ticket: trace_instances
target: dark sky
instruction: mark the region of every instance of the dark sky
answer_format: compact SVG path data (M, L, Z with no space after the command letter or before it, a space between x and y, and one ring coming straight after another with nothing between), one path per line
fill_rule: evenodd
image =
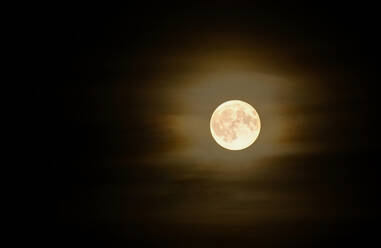
M42 66L49 69L50 81L38 92L45 100L41 107L47 110L41 125L49 165L43 173L45 202L42 211L46 216L45 234L47 243L66 245L142 247L325 247L332 244L337 247L355 244L362 246L377 240L379 217L378 165L376 153L376 122L378 111L376 104L377 66L377 14L373 6L319 4L318 6L241 4L216 1L211 4L146 4L126 6L60 6L51 11L46 21L48 38L45 42L50 54ZM254 145L243 151L232 152L218 147L209 134L209 118L218 104L231 99L241 99L253 105L261 117L262 131Z

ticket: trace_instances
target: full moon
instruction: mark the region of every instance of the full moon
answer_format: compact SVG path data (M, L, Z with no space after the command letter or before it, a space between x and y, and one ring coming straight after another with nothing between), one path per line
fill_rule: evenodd
M259 135L261 126L259 116L256 110L248 103L238 100L230 100L219 105L213 113L210 122L210 128L212 136L217 143L224 148L231 150L242 150L252 145Z

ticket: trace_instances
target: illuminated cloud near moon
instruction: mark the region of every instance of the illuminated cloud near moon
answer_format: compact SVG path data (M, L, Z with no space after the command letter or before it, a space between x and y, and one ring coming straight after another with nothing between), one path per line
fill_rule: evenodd
M255 109L248 103L238 100L232 100L222 103L214 112L210 121L210 128L212 136L219 145L230 150L242 150L252 145L258 136L261 128L259 116Z

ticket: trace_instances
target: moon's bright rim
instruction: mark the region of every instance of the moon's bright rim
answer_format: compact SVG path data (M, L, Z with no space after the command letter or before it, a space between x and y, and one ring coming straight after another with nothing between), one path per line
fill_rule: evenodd
M211 133L215 141L221 146L229 150L242 150L252 145L259 135L261 127L259 115L255 109L249 104L243 101L237 100L230 100L219 105L213 113L210 122L210 127Z

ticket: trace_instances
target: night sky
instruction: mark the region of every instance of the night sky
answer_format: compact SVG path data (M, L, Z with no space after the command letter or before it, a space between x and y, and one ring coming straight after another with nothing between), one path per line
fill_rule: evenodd
M44 100L41 106L46 111L39 126L44 134L41 139L49 164L42 173L43 240L52 247L74 245L116 247L317 247L357 245L362 248L379 240L379 171L376 150L378 128L376 98L376 86L379 80L376 52L379 46L375 38L379 28L374 6L320 4L311 6L242 4L216 1L212 4L191 2L187 4L147 4L124 6L58 6L50 11L46 20L48 38L45 42L49 55L40 67L49 69L49 83L40 88L39 98ZM210 135L209 120L215 108L222 102L239 98L255 107L261 119L262 129L257 141L247 149L240 151L229 151L218 146Z

